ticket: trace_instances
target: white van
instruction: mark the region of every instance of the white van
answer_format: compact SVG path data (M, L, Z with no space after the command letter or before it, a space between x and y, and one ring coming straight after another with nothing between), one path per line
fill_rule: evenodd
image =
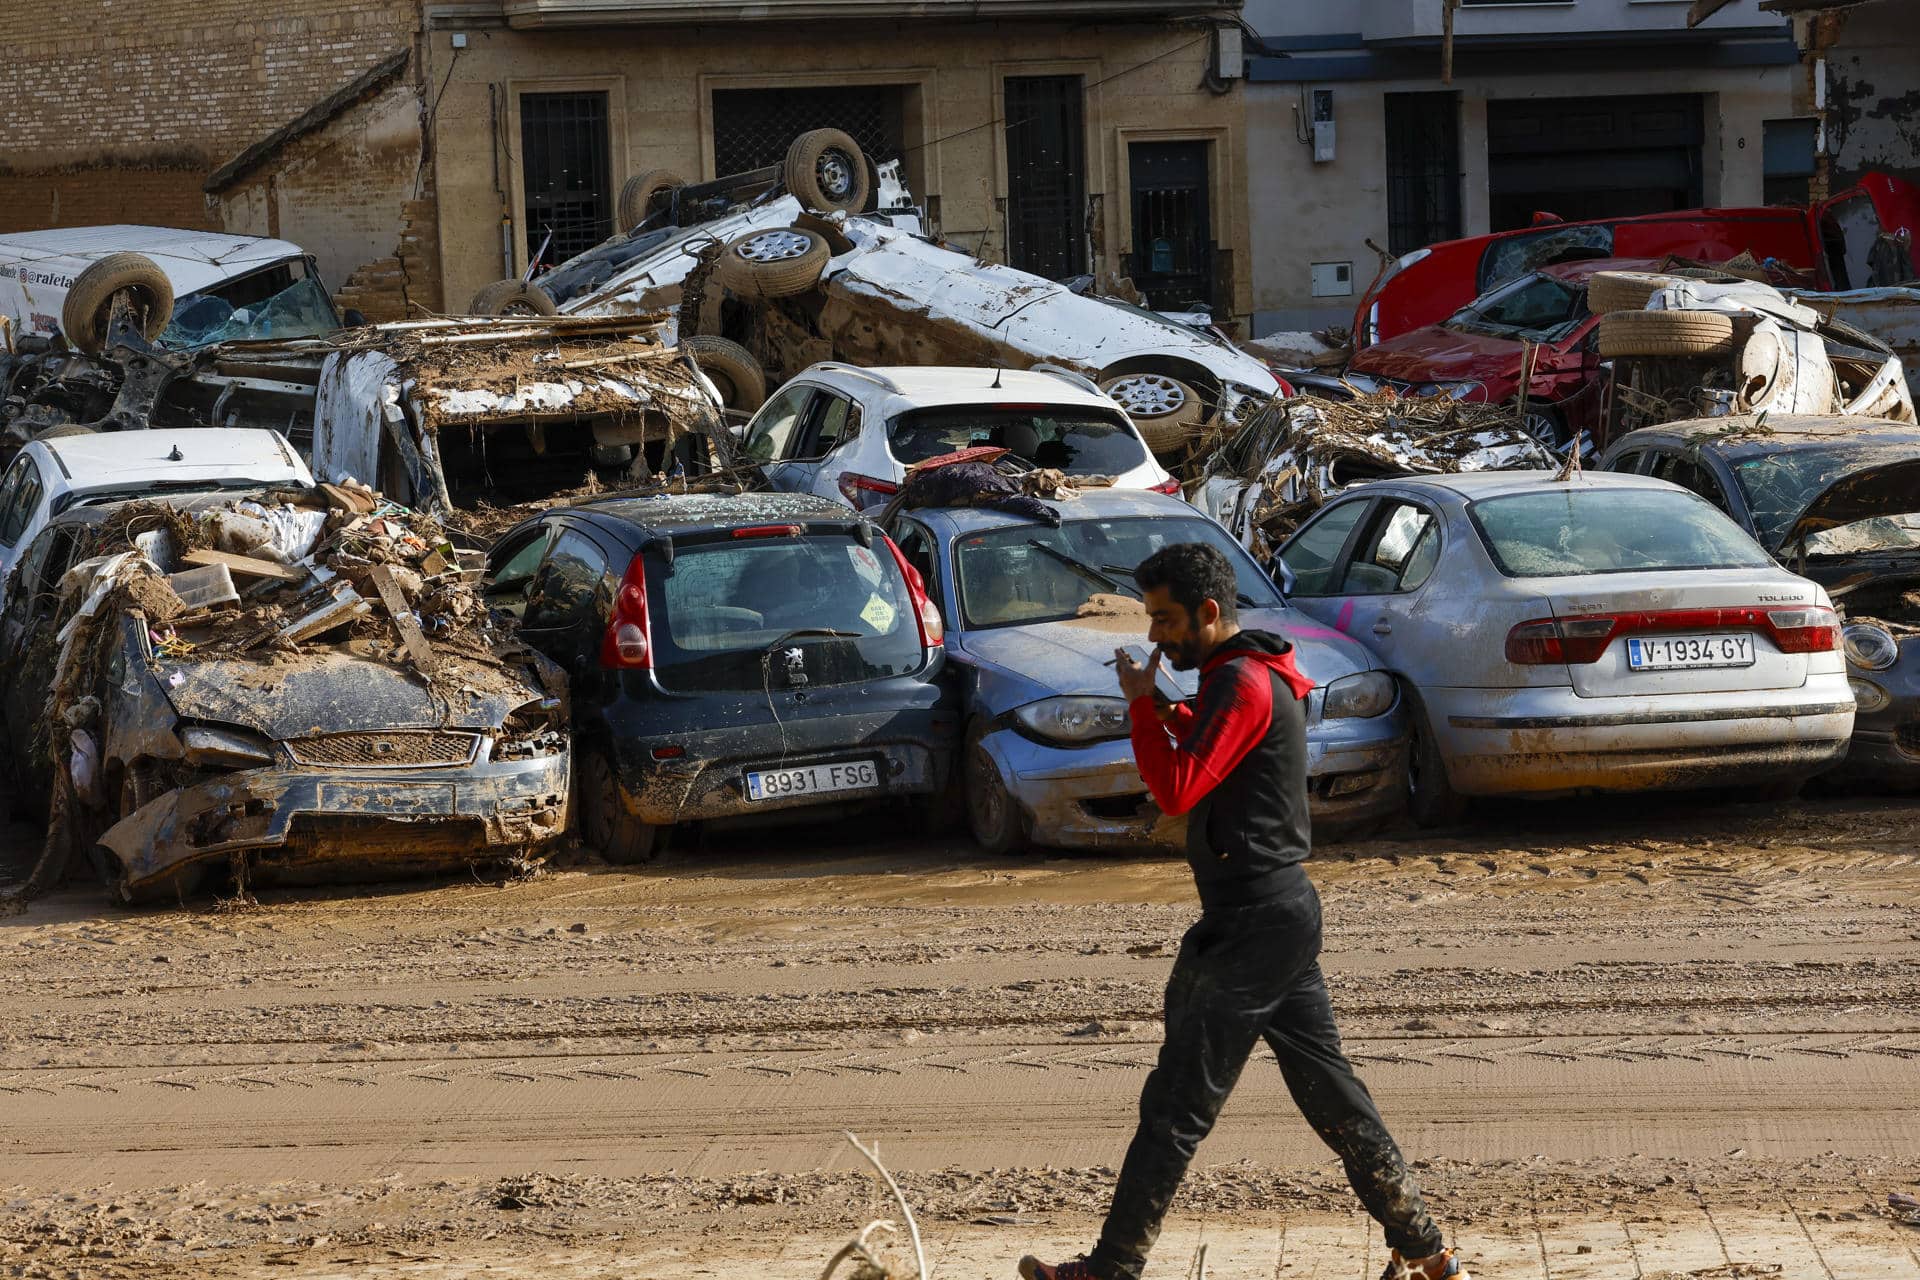
M168 349L189 350L224 341L318 336L341 328L341 321L309 255L291 242L229 234L131 225L118 225L0 234L0 315L11 329L11 342L62 333L72 347L85 352L98 352L104 340L108 307L115 293L130 288L144 313L146 338Z

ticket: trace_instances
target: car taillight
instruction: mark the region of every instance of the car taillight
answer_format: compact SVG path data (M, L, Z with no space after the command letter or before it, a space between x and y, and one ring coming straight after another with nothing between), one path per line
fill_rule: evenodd
M1172 496L1178 496L1183 492L1180 483L1177 479L1171 477L1166 480L1151 487L1151 491Z
M908 585L910 597L914 605L923 648L941 647L944 643L944 621L938 609L930 599L922 576L906 559L890 537L885 540Z
M772 537L798 537L804 532L803 527L795 524L745 526L733 529L731 536L735 539L746 539Z
M601 646L600 661L602 666L617 669L650 669L652 665L644 561L637 553L630 562L614 600L611 616Z
M1796 654L1834 651L1840 647L1840 630L1836 611L1824 605L1792 609L1712 608L1646 611L1559 619L1536 619L1516 625L1508 633L1505 649L1507 660L1520 666L1556 663L1585 664L1598 661L1614 638L1634 634L1737 630L1765 632L1781 653Z
M844 500L857 510L864 510L877 498L890 498L898 492L899 484L870 476L848 472L841 475L837 481L837 486Z
M1839 621L1835 610L1822 606L1768 611L1767 619L1774 641L1783 653L1812 653L1833 651L1840 647Z
M1594 662L1603 654L1614 633L1617 620L1609 615L1568 619L1541 619L1522 623L1509 630L1505 648L1507 660L1518 665L1536 665L1556 663L1585 664Z
M1275 375L1277 386L1276 395L1280 398L1292 398L1298 394L1296 389L1286 378Z

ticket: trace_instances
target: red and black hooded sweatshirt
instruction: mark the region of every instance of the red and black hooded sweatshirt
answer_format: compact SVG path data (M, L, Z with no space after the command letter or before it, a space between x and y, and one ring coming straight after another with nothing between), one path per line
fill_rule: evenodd
M1297 868L1310 852L1310 820L1306 782L1305 699L1314 686L1296 667L1291 643L1269 632L1247 629L1228 639L1204 662L1198 697L1175 707L1164 723L1151 696L1136 699L1130 708L1132 743L1142 778L1164 813L1189 815L1187 852L1204 909L1212 909L1265 901L1290 891L1302 878Z

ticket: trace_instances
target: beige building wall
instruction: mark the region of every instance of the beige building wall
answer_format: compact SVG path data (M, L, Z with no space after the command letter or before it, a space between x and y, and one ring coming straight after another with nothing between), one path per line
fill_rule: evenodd
M521 93L593 88L610 94L614 189L644 170L665 166L694 181L713 178L712 94L721 89L866 83L906 85L905 176L916 197L936 203L941 230L949 239L994 261L1004 255L1007 184L1002 82L1009 75L1080 74L1085 82L1087 190L1100 200L1094 234L1097 267L1115 271L1132 238L1127 145L1134 141L1197 139L1211 143L1210 200L1215 244L1231 256L1232 312L1243 317L1252 305L1242 85L1217 95L1202 86L1212 40L1206 28L1149 23L1079 26L1019 23L943 24L906 21L687 29L621 28L543 32L449 28L431 32L426 82L447 85L438 107L433 137L446 297L457 304L483 285L525 265L520 186L518 100ZM457 30L468 47L452 47Z
M1280 83L1250 85L1246 91L1253 253L1255 332L1345 324L1381 261L1367 243L1388 245L1386 94L1442 90L1437 77L1423 80L1347 81L1303 86L1335 91L1338 153L1330 163L1313 163L1311 147L1298 141L1294 117L1302 86ZM1575 82L1551 73L1456 78L1451 88L1461 94L1462 231L1469 236L1490 231L1487 114L1488 100L1685 93L1705 95L1702 189L1706 205L1760 205L1763 201L1763 120L1791 115L1793 67L1703 71L1683 77L1670 70L1585 73ZM1352 262L1354 284L1350 297L1315 298L1309 273L1314 262Z

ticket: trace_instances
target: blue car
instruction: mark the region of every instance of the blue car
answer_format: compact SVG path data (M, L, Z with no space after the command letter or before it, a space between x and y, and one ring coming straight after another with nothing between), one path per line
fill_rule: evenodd
M945 617L949 678L957 680L966 724L960 771L967 819L975 840L988 851L1009 852L1031 845L1073 848L1115 848L1181 844L1184 823L1163 816L1151 799L1134 763L1126 708L1111 663L1115 647L1138 645L1144 657L1148 622L1131 577L1132 568L1164 545L1195 540L1216 546L1239 573L1242 626L1274 631L1295 643L1299 667L1317 683L1307 707L1310 787L1316 831L1324 839L1376 825L1401 811L1406 799L1406 723L1397 686L1359 643L1290 608L1258 563L1209 517L1170 495L1106 489L1052 504L1063 517L1059 528L983 508L910 509L897 514L888 529ZM1163 690L1176 700L1192 697L1198 673L1163 670Z

